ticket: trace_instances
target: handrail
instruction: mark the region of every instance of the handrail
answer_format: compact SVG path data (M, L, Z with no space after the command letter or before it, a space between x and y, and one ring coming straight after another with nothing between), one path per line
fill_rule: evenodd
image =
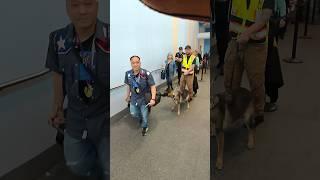
M33 80L34 79L45 75L49 73L51 71L47 69L44 70L40 71L41 72L31 74L20 78L18 78L14 80L8 81L0 84L0 91L1 91L8 88L18 85L27 81Z
M112 88L110 88L110 91L116 89L121 88L119 87L123 87L127 84L123 84ZM151 73L157 71L161 70L164 68L160 68L150 71Z

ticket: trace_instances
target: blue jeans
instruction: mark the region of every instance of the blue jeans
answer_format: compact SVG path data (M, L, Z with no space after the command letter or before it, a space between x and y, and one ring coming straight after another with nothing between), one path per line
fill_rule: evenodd
M95 143L88 139L76 139L72 137L66 132L64 142L64 153L66 164L73 173L80 176L87 176L98 177L102 180L110 180L110 167L109 162L110 158L109 149L109 143L107 137L101 139L99 143Z
M144 128L148 127L148 107L146 107L146 104L138 105L136 105L132 103L130 105L130 111L131 115L135 118L137 118L138 121L142 120L141 127Z

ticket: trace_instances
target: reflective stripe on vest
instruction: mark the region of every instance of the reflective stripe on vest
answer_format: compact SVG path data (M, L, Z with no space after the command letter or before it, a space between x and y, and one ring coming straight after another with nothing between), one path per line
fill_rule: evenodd
M187 69L191 68L191 66L195 58L195 56L193 55L190 56L189 61L187 61L187 56L185 55L183 55L182 67L187 68Z
M247 1L245 0L232 0L232 7L230 19L230 32L231 32L238 35L245 31L247 28L254 24L257 17L257 14L261 13L264 1L265 0L251 0L249 8L247 10ZM267 24L257 32L250 37L253 40L262 40L267 39L268 28L268 24Z

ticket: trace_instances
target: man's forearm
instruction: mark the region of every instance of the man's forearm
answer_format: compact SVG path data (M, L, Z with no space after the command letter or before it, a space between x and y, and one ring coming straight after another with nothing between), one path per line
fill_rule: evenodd
M260 30L266 25L270 18L272 14L272 10L268 9L263 9L259 17L257 17L257 21L247 29L244 33L249 36L259 31Z
M155 99L156 97L156 86L154 85L152 86L151 87L151 91L152 99Z
M265 23L257 22L255 23L248 28L244 33L248 35L249 36L250 36L255 33L259 31L261 29L266 25Z
M130 87L131 86L127 85L127 89L126 96L127 98L130 97Z
M62 75L55 72L54 71L53 78L54 94L54 98L53 103L54 101L54 106L55 110L62 110L63 108L64 97L63 90L63 84Z

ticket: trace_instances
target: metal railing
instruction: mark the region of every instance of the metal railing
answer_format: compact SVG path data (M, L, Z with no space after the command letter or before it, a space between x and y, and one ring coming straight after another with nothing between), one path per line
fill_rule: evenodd
M1 91L8 88L18 85L31 80L41 77L49 73L51 71L47 69L46 69L44 70L43 70L39 72L35 73L19 78L9 81L5 82L0 84L0 91Z

